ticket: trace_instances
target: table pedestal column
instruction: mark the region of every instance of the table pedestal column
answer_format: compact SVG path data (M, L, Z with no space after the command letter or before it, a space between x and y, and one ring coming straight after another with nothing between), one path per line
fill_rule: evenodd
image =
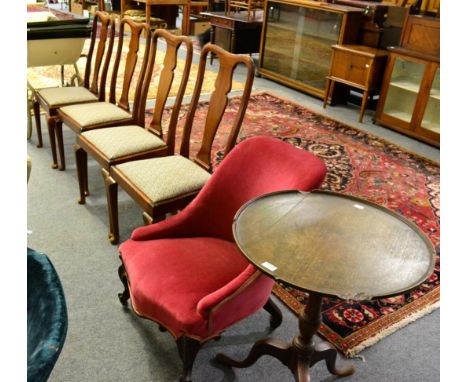
M218 354L215 359L221 363L235 367L244 368L252 365L263 355L270 355L280 360L283 364L289 368L294 375L296 381L301 382L310 381L309 368L319 361L324 360L330 373L340 376L347 376L354 373L354 365L350 364L340 368L336 367L337 351L328 341L315 346L313 341L313 337L317 332L321 323L321 308L322 296L314 294L310 294L307 305L299 318L299 334L293 339L292 343L286 343L282 341L268 338L257 341L252 348L248 356L242 361L237 361L230 358L223 354Z

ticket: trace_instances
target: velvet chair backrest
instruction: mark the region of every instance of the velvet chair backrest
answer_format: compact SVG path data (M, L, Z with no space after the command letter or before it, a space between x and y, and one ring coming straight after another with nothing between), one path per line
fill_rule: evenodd
M28 382L42 382L47 380L61 352L66 336L68 325L67 311L65 297L60 280L54 267L47 256L28 248L27 253L27 348Z
M204 212L206 221L210 226L215 236L229 240L233 240L232 223L235 214L244 203L263 194L275 191L289 189L297 189L303 191L309 191L321 185L326 173L326 168L321 160L307 151L297 148L293 145L271 137L254 137L239 144L221 163L194 203L204 203L204 200L209 200Z
M294 190L309 191L320 186L326 174L326 168L322 160L311 153L272 137L258 136L246 140L237 145L224 159L197 196L186 208L172 218L157 224L154 229L150 226L139 228L132 233L132 240L147 240L165 236L165 232L171 230L171 237L179 237L199 236L216 237L226 240L233 241L232 224L234 216L240 207L248 201L263 194L281 190ZM180 229L176 228L179 221L184 221Z

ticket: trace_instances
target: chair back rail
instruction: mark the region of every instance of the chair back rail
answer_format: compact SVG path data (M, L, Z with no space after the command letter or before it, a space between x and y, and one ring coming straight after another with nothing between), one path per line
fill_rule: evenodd
M205 72L208 53L213 53L219 58L219 70L215 82L215 88L211 95L207 113L201 147L196 156L193 160L202 167L208 171L212 171L211 154L211 148L228 103L228 95L231 90L234 71L239 64L244 64L247 68L247 72L244 85L244 89L240 105L229 134L228 140L224 149L224 157L234 147L245 113L250 96L252 86L254 77L254 65L252 60L249 56L245 55L232 54L213 44L206 44L201 53L196 83L183 132L180 154L188 158L190 147L190 138L195 114L197 109Z
M98 96L100 101L105 101L105 86L107 78L108 70L114 43L115 33L115 17L105 12L98 11L95 15L93 22L91 41L85 68L84 79L84 87L90 90L90 91ZM96 45L96 39L99 39L97 46L94 64L92 64L94 52ZM98 25L100 25L100 31L98 31ZM99 32L99 38L97 35Z
M149 49L149 26L145 23L140 23L134 22L130 17L125 17L120 20L119 31L119 38L111 80L109 102L116 104L124 110L130 111L129 96L130 88L135 76L134 75L140 57L143 55L141 66L138 67L139 72L136 86L136 90L134 100L134 105L132 113L135 120L138 116L142 83L144 79L145 71ZM121 60L125 37L125 26L128 26L130 30L130 38L127 46L128 50L126 58L123 67L123 81L121 91L117 102L117 80L119 72L121 68ZM144 32L146 39L145 45L142 53L141 44L141 37Z
M193 49L191 40L185 36L176 36L163 29L156 29L153 34L146 72L146 76L142 92L145 95L141 97L141 117L143 124L144 122L146 103L146 99L152 78L157 50L157 44L158 38L163 38L166 43L166 51L164 59L163 66L159 75L155 105L153 111L153 116L148 127L148 129L161 137L163 136L162 119L163 114L170 91L174 83L175 74L175 70L178 64L178 51L182 44L185 44L186 52L182 77L179 86L174 103L172 107L170 119L167 131L166 143L168 147L168 155L174 155L176 131L179 113L189 78L193 54Z

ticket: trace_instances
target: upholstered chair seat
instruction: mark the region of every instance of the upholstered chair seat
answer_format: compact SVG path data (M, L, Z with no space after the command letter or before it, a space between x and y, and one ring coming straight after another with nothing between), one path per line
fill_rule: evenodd
M208 323L208 313L203 309L207 300L222 298L222 294L219 289L231 282L237 283L247 275L252 275L256 270L252 267L248 267L248 263L240 253L235 244L229 241L213 238L196 238L168 239L157 240L150 243L146 241L128 241L121 247L122 259L125 263L127 272L132 277L129 281L131 286L132 306L138 314L158 322L171 331L173 335L177 338L186 333L197 339L205 339L227 326L231 322L219 321ZM227 312L223 312L226 316L237 317ZM178 277L166 277L176 273ZM172 314L177 310L177 315ZM153 270L149 274L148 269Z
M116 160L120 158L129 156L133 154L140 153L165 147L166 143L160 138L148 131L137 125L129 125L103 129L98 129L84 132L81 136L91 144L103 155L109 160Z
M40 97L46 101L50 107L59 107L65 105L87 102L98 102L98 97L86 88L82 87L61 87L59 88L47 88L36 90Z
M99 124L120 123L124 121L132 122L132 114L126 111L114 104L106 102L93 102L93 103L73 105L67 106L60 108L60 115L64 118L71 119L76 122L75 126L80 128L82 132L87 129L92 128Z
M210 177L210 173L203 169L192 161L182 156L169 156L165 157L155 158L145 160L128 162L116 166L117 170L131 183L140 191L154 204L158 203L188 194L195 193L199 191Z

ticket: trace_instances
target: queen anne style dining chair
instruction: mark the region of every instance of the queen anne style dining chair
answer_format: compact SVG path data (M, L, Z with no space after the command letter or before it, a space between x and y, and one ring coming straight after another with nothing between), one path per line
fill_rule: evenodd
M113 48L115 33L115 22L114 17L105 12L98 11L95 15L93 22L90 47L87 56L83 82L83 86L58 87L39 89L35 91L35 98L33 107L38 138L38 147L42 147L42 137L40 117L40 106L45 110L53 161L52 168L58 168L56 149L55 128L57 116L57 110L61 107L68 105L95 102L105 100L105 86L107 78L108 68Z
M281 313L269 298L274 281L254 268L240 252L233 239L232 224L235 213L246 202L265 193L290 189L309 191L320 186L326 173L326 168L322 161L311 153L272 137L258 136L246 140L237 145L223 161L194 200L178 214L158 223L136 229L129 240L125 241L119 248L122 264L117 271L125 289L118 297L124 306L130 298L134 313L155 322L163 329L167 329L176 340L183 367L181 381L190 381L192 367L197 353L201 346L209 340L218 337L224 330L263 307L272 314L271 327L277 327L281 322Z
M197 78L194 91L186 118L181 140L180 155L172 155L164 157L133 161L110 166L109 175L105 181L108 201L108 207L110 227L109 239L112 244L118 243L119 237L117 195L117 185L121 186L144 210L143 217L146 225L162 219L166 213L174 212L186 206L196 195L209 178L212 167L211 160L211 150L213 141L225 111L228 101L227 96L231 89L235 68L240 64L244 64L247 69L242 97L224 149L224 156L233 148L246 110L253 82L254 66L252 59L248 56L232 54L213 44L207 44L201 51ZM200 149L193 160L189 158L189 149L191 132L203 82L207 58L209 52L216 54L219 59L219 70L215 82L215 88L211 95L204 125L203 136ZM174 130L168 135L175 134Z
M113 65L108 101L102 100L98 102L66 106L58 109L55 124L55 129L60 158L60 170L65 170L63 135L63 122L76 134L95 129L113 126L129 125L133 124L142 125L144 118L143 110L141 114L139 105L142 85L144 79L146 63L149 50L149 28L146 23L137 23L129 18L120 19L118 44ZM130 107L130 95L131 85L136 81L133 107ZM125 37L127 27L130 31L130 38ZM120 73L123 73L122 85L118 79ZM142 35L146 36L146 43L142 44ZM126 49L126 58L122 57Z
M88 153L97 161L102 168L104 179L108 179L110 166L133 160L137 160L174 154L175 138L175 132L181 105L190 73L193 51L191 40L185 36L176 36L163 29L158 29L152 34L145 78L142 90L140 106L145 113L146 100L149 88L153 79L153 72L157 50L158 39L162 38L166 44L166 50L162 67L159 76L156 99L152 119L148 126L143 125L126 125L86 131L77 136L77 143L75 147L76 163L80 194L79 203L84 205L85 197L89 195L87 171L87 157ZM175 101L172 107L167 136L164 142L162 121L164 109L170 92L173 87L176 67L183 65L183 73L180 81ZM178 50L185 43L185 61L178 60Z

